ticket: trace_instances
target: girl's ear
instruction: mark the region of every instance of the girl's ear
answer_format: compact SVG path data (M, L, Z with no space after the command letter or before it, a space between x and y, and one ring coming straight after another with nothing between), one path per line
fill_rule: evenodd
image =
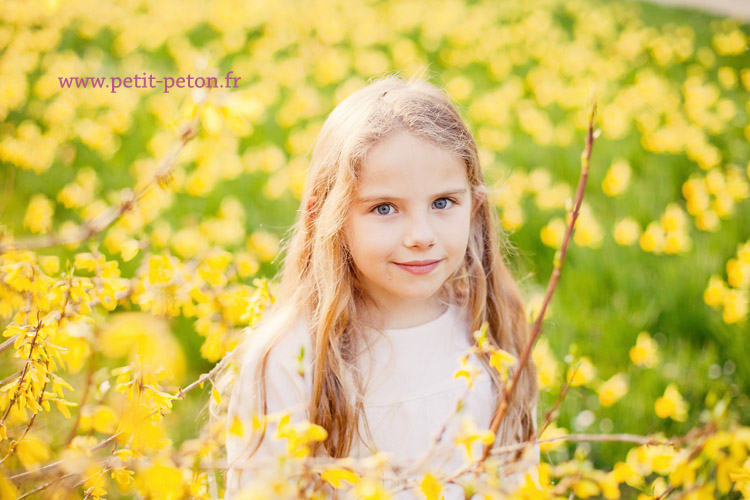
M306 211L306 216L309 221L314 220L317 215L317 211L318 209L317 205L318 197L316 196L311 196L307 202Z

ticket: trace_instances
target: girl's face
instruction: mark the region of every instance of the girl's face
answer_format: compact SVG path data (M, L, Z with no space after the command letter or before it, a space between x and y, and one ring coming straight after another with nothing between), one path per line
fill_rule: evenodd
M439 307L435 296L444 283L462 263L467 249L472 211L472 197L464 163L458 156L404 131L400 131L382 140L369 151L363 166L354 204L346 220L346 237L353 260L366 291L380 309L387 312L391 318L384 318L384 327L405 327L409 321L429 321Z

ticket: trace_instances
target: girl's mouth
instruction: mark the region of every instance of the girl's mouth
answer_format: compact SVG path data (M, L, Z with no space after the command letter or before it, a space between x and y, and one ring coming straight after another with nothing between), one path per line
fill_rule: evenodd
M413 261L402 263L393 263L398 267L412 274L418 274L416 275L426 274L430 272L438 266L443 259L439 260L435 260Z

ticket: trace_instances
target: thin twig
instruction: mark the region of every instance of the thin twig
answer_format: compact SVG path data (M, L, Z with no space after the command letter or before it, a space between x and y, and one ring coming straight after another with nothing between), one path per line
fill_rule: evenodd
M20 368L17 372L9 376L2 380L0 380L0 386L2 386L14 379L18 377L22 372Z
M48 472L60 466L64 462L60 460L41 467L37 469L17 474L9 477L10 480L17 480L25 478L29 476L35 475ZM93 453L94 452L105 447L116 439L121 433L121 431L116 433L89 449L89 452Z
M94 370L96 361L96 351L90 356L85 382L84 391L78 404L79 411L76 412L76 419L71 429L65 442L66 447L76 436L79 424L80 424L81 410L86 403L93 381Z
M42 325L42 321L39 320L36 327L36 330L32 339L27 360L23 368L19 379L17 388L15 393L2 417L0 420L0 425L4 424L11 410L16 403L21 394L24 379L32 362L32 358L38 335Z
M565 259L569 242L577 219L582 201L587 179L590 159L595 136L594 129L594 121L596 110L595 98L590 104L588 132L585 149L581 157L582 168L576 193L575 203L562 245L557 263L552 273L540 312L531 329L530 335L520 356L518 368L515 372L511 383L506 389L495 410L491 424L490 430L496 435L500 425L515 392L521 374L529 359L533 346L541 333L543 320L548 306L554 293ZM481 465L489 453L492 444L487 444L484 448L482 456L477 465Z
M209 372L203 374L196 380L187 386L183 389L179 389L174 397L181 399L185 398L186 393L208 380L212 380L216 373L222 369L228 362L229 357L225 356L222 360L215 365Z
M63 480L76 474L74 473L70 473L54 479L46 483L17 497L16 500L21 500L26 497L33 494L43 490L49 487L56 482Z
M561 404L567 394L570 387L570 382L575 376L579 368L580 364L576 364L570 377L564 375L565 381L562 386L561 390L549 411L546 412L544 421L537 431L537 437L541 436L551 422L554 414Z
M13 346L18 337L18 333L9 338L1 344L0 345L0 354L12 346Z
M180 136L172 145L162 159L161 163L153 178L131 197L123 197L118 207L114 205L99 215L85 222L74 229L63 234L49 234L24 238L14 242L0 244L0 254L10 251L21 250L34 250L83 241L107 229L127 212L133 209L140 200L156 185L163 185L170 176L172 168L179 154L188 142L195 136L197 129L197 119L194 119L184 127Z

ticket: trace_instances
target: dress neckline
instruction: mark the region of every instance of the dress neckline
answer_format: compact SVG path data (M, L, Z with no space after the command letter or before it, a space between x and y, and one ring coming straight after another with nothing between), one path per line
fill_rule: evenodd
M421 324L410 327L400 328L394 328L382 329L381 331L389 336L407 336L411 334L416 334L421 332L432 331L438 326L449 323L455 317L456 309L454 305L448 305L445 310L441 315L434 319Z

